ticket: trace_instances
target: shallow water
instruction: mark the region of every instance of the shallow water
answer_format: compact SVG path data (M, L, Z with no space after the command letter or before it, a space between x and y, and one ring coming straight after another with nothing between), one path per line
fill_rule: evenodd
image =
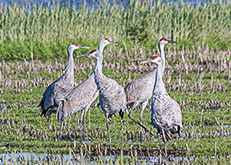
M40 161L44 162L47 158L51 157L49 158L53 157L53 159L56 159L58 156L59 161L69 161L73 158L68 155L57 155L41 154L30 153L28 152L17 153L11 152L13 153L0 154L0 164L4 164L3 158L6 162L10 162L12 160L14 162L20 162L20 160L32 160L32 158L34 162L42 162Z
M84 0L74 0L76 1L70 0L52 0L54 1L46 0L1 0L0 4L1 3L3 3L3 5L10 4L13 2L16 2L20 5L25 5L27 3L33 4L37 3L42 4L45 6L49 4L49 3L51 4L60 3L62 5L68 5L72 6L73 4L79 7L84 3ZM98 8L98 4L99 6L100 2L104 2L107 0L86 0L86 4L90 6L95 6L93 7ZM184 0L184 3L187 3L192 5L195 6L199 3L205 3L210 1L212 0ZM120 4L125 4L130 2L130 0L109 0L107 1L112 4L113 2L114 1L119 5ZM180 4L181 4L181 0L162 0L162 2L176 2ZM159 0L153 0L153 2L157 2ZM215 0L215 2L220 2L217 0Z
M195 161L196 159L196 157L189 157L185 156L187 157L183 157L175 156L177 157L172 157L168 158L168 161L178 163L182 162L186 163L188 161ZM152 164L158 164L160 160L159 159L161 158L157 157L152 157L148 158L145 158L144 160L149 163ZM162 158L163 162L166 162L166 158L162 157L164 158ZM142 159L143 161L143 158Z
M76 155L62 155L58 154L54 155L44 154L38 154L27 152L17 153L19 152L14 152L10 153L0 154L0 164L9 163L12 161L13 162L19 162L19 163L26 160L29 161L33 160L33 162L39 162L37 163L44 162L49 160L51 161L55 160L59 160L59 162L68 162L69 164L73 164L80 163L81 160L83 164L84 163L88 163L86 164L92 163L90 159L81 159L80 156ZM160 160L160 157L154 156L146 157L148 156L140 157L141 156L137 157L137 161L140 162L145 161L147 165L148 164L155 164L159 163ZM174 157L169 157L168 160L169 161L177 163L181 162L194 161L198 158L194 157L181 157L178 156ZM114 161L118 158L120 158L120 156L113 155L111 156L102 156L101 159L106 160L110 160ZM164 162L166 162L166 158L162 156L161 160ZM123 158L133 158L130 156L124 155Z
M7 106L4 104L0 104L0 111L4 111L3 112L7 111Z

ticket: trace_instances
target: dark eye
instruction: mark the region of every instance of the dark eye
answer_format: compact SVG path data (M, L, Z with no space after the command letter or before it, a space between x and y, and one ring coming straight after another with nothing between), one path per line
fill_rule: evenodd
M72 43L72 45L79 46L75 43Z

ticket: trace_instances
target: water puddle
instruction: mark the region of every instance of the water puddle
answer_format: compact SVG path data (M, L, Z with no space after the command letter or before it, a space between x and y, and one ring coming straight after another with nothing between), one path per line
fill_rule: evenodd
M13 108L18 109L27 109L25 108L36 110L34 109L39 109L35 106L31 106L30 104L20 103L14 103L10 104L0 104L0 111L1 111L5 112L10 109L15 109Z
M33 162L43 163L49 161L54 161L63 162L65 165L66 163L64 162L70 162L68 163L74 164L75 162L76 161L80 163L81 160L80 157L78 157L70 155L61 155L57 154L55 155L43 154L39 154L27 152L18 153L16 152L11 152L13 153L0 154L0 165L7 163L7 164L11 162L20 162L18 163L25 161L29 161L33 160ZM82 163L87 163L87 160L82 159Z
M231 125L222 125L222 128L227 129L231 130L229 129L231 129Z
M34 4L43 4L43 7L47 7L51 6L48 4L57 4L58 2L62 5L67 6L71 5L70 6L76 5L77 9L78 9L83 5L84 1L80 0L73 1L55 0L51 1L51 3L47 3L50 1L44 0L36 0L32 1L22 0L1 0L1 2L3 5L4 6L8 4L8 5L12 3L17 2L20 6L25 5L29 2L29 3ZM205 0L185 0L184 3L187 3L196 7L196 6L199 2L202 8L203 7L203 3L208 2ZM100 1L90 0L86 0L87 4L90 6L95 8L96 10L99 7L100 3ZM129 4L129 0L123 0L119 1L115 1L117 5L124 4ZM181 2L182 1L172 0L167 1L171 4L171 2L175 2L179 4L180 5L182 5ZM111 0L108 1L109 4L113 4L113 1ZM67 3L69 2L70 4ZM102 2L104 2L103 0Z
M6 112L7 110L7 106L4 104L0 104L0 111Z
M37 163L52 162L56 163L59 162L65 165L68 161L68 164L78 164L82 162L82 164L94 164L93 160L100 159L106 161L110 160L115 161L116 159L120 159L120 156L115 155L109 156L100 156L92 158L82 158L78 155L69 155L51 154L53 155L45 154L39 154L27 152L17 153L19 152L11 152L13 153L0 154L0 165L7 164L11 163L11 162L15 163L16 162L21 163L25 161L33 163L31 162ZM161 158L157 156L149 156L151 157L143 156L144 157L139 156L135 158L131 156L124 155L123 158L124 159L130 158L128 159L134 158L137 163L141 163L145 162L147 164L158 164L161 160L163 163L166 162L166 158L164 157ZM177 163L184 162L184 163L189 161L191 162L196 160L198 158L194 157L181 157L177 156L175 157L168 157L167 160L168 161Z
M139 156L136 158L134 158L135 157L125 155L125 156L122 157L125 159L129 158L130 159L132 158L136 159L138 164L141 163L145 162L147 164L159 164L161 160L163 164L165 161L166 163L166 158L164 157L161 158L157 156L149 156L151 157L145 156L141 157ZM167 162L173 162L177 163L184 162L184 163L190 161L188 162L196 161L197 158L192 156L190 157L185 156L187 157L174 156L176 157L169 157L167 158ZM111 156L103 156L102 158L105 160L112 160L114 161L119 158L120 160L120 156L113 155Z
M181 157L177 156L175 157L169 157L167 161L178 163L182 162L185 163L189 161L191 162L196 160L196 157ZM151 157L147 159L148 158L144 159L143 158L140 160L145 160L145 162L153 164L158 164L160 162L160 158L158 157L153 157L155 156ZM163 163L166 162L166 158L163 157L162 159Z

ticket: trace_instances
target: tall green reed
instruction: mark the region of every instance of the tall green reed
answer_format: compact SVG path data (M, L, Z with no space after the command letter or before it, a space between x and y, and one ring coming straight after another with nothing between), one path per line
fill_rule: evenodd
M141 45L149 48L153 48L154 43L158 41L161 37L167 37L179 41L181 44L199 46L197 45L207 44L214 49L226 49L230 48L231 42L231 7L229 3L221 3L217 4L213 1L209 4L204 3L202 8L199 2L196 7L182 2L180 6L178 3L167 3L148 1L141 2L132 0L128 5L120 5L114 4L110 5L108 1L102 3L96 8L88 6L86 2L77 10L76 6L63 6L58 3L54 5L48 4L46 7L41 4L27 4L21 7L16 3L9 5L1 5L0 10L1 23L0 30L0 42L3 44L16 44L12 41L20 42L20 45L25 46L31 51L36 47L41 46L32 43L41 42L53 47L60 43L68 44L67 41L78 40L86 42L97 42L103 37L108 37L113 40L120 41L129 41L138 40ZM56 51L52 50L53 54Z

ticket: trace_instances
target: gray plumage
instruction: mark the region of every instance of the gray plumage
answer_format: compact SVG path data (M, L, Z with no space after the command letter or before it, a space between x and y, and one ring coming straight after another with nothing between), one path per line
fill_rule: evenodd
M110 132L110 128L109 123L113 114L119 113L120 117L123 118L124 111L126 108L126 96L124 90L125 89L114 80L107 77L102 73L102 67L103 57L102 53L98 50L94 50L89 53L80 56L85 56L93 58L97 59L96 60L96 65L94 70L95 80L97 87L99 91L99 102L101 107L105 114L107 122L108 136L109 140L110 150L112 151L111 145Z
M162 79L162 66L163 64L161 58L157 56L153 56L152 60L146 61L144 62L151 62L156 63L157 67L153 70L156 72L154 88L153 89L152 99L151 110L151 124L155 127L153 128L157 128L158 133L162 134L164 140L165 148L165 153L167 156L167 146L166 148L167 141L172 139L170 134L174 134L178 133L180 137L180 130L182 127L182 116L180 107L178 103L170 97L166 90L164 83Z
M97 87L95 83L94 74L90 74L92 75L86 80L73 89L64 99L60 104L60 106L57 112L57 118L59 122L63 121L66 118L71 116L76 112L81 110L82 111L87 111L89 108L91 104L98 96L98 91Z
M95 82L95 77L93 72L90 77L82 83L73 89L64 99L60 104L57 114L57 118L60 123L60 137L61 139L62 129L62 122L65 118L69 117L73 114L78 111L82 111L81 120L83 129L81 132L81 141L86 139L84 138L85 126L85 119L86 113L90 106L95 100L98 96L99 94L97 86ZM104 47L109 44L118 44L108 40L107 38L103 38L100 42L99 45L99 49L102 53L104 48Z
M134 121L138 124L148 132L151 134L151 132L146 129L147 128L142 125L142 118L143 112L147 105L149 100L152 96L153 87L154 87L156 73L155 70L152 71L148 74L135 80L130 83L125 87L125 91L127 100L127 106L132 107L128 116ZM161 67L161 74L163 75L165 68L165 60L164 47L166 43L166 42L171 43L169 42L176 43L175 41L167 40L166 38L162 38L159 43L158 45L160 53L161 58L163 63ZM140 104L142 105L142 108L140 118L140 122L137 122L131 115L135 107Z
M82 129L84 129L80 132L81 134L81 141L84 141L85 139L84 135L85 129L85 119L87 110L91 107L90 106L95 100L98 97L99 93L95 82L94 75L95 74L91 74L91 76L86 80L71 91L60 103L60 105L57 112L57 118L60 123L60 139L62 135L62 123L65 118L72 116L75 112L80 111L82 111L81 119Z
M63 75L54 82L48 86L44 93L40 103L39 103L38 107L41 107L41 116L43 116L49 121L50 116L52 113L56 113L59 105L60 101L63 100L66 95L73 89L74 85L74 70L73 51L76 49L85 48L89 48L87 47L82 46L75 44L77 43L70 43L67 49L68 55L68 63L64 72Z

